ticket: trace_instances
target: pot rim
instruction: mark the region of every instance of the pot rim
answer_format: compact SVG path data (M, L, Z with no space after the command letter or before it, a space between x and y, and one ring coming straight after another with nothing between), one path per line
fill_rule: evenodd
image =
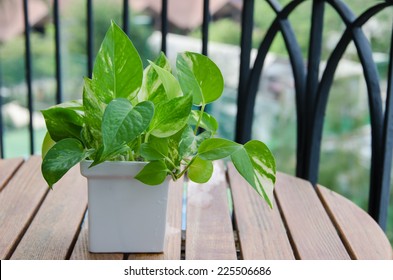
M148 164L148 162L132 161L106 161L95 166L90 167L93 161L91 160L83 160L80 164L80 170L82 175L86 177L92 177L90 176L99 177L111 177L115 176L130 177L134 177L142 170L144 166Z

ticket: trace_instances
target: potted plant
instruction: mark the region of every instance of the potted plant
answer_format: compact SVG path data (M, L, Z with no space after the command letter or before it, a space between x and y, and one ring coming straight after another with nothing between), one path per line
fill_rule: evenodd
M207 182L213 173L212 161L229 157L238 171L266 202L272 207L273 188L275 180L275 160L265 143L255 140L242 145L229 140L214 137L218 127L217 120L205 111L205 106L215 101L221 96L224 86L222 74L216 65L207 57L197 53L185 52L177 55L176 66L177 78L173 75L168 59L162 54L144 69L139 55L129 38L113 21L97 54L91 79L84 78L83 99L57 105L42 111L48 131L43 143L42 174L51 188L73 165L81 163L81 173L88 178L89 240L89 250L93 252L159 252L163 250L168 182L182 177L186 172L189 179L198 183Z

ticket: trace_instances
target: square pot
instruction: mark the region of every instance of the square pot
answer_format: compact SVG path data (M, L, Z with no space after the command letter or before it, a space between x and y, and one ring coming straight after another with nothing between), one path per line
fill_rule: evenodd
M105 252L119 252L124 253L133 252L163 252L166 224L166 219L169 177L160 185L149 186L133 178L146 164L145 162L105 162L89 169L92 161L83 161L80 166L82 175L88 179L88 205L89 251L94 253Z

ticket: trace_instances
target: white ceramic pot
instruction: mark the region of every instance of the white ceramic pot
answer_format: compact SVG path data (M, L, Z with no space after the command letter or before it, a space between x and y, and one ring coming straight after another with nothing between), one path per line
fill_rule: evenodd
M163 252L166 223L167 202L169 178L160 185L154 186L145 185L133 177L143 168L146 163L140 162L105 162L89 169L91 161L83 161L80 166L82 175L88 179L88 204L89 252Z

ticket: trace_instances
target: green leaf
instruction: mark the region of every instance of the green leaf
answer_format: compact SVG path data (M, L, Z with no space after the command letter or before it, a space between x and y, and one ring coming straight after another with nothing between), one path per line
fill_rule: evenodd
M168 139L164 138L157 138L153 136L151 136L148 143L143 143L141 146L140 152L142 157L149 161L156 160L165 159L168 155L169 150L168 145Z
M188 174L189 179L196 183L205 183L211 178L213 171L213 165L211 161L201 159L200 157L196 157L190 166L187 174Z
M247 143L240 149L231 155L231 160L238 171L246 180L268 204L272 208L273 195L273 191L275 180L275 162L273 157L266 145L261 142L256 140L252 140Z
M83 103L85 111L85 126L82 131L82 137L85 144L87 148L91 148L98 149L102 144L102 134L101 130L102 124L102 119L105 109L107 105L99 99L95 93L96 86L94 82L88 78L84 78L83 99Z
M185 52L178 55L176 63L177 67L177 74L182 91L187 94L191 93L193 96L193 104L198 105L202 105L210 103L218 99L222 94L224 87L224 82L222 74L216 64L207 57L197 53Z
M244 145L245 150L246 150L249 157L253 166L256 178L257 185L255 187L256 191L265 198L265 199L269 204L272 208L273 194L273 190L276 179L276 165L275 160L273 155L267 146L263 143L259 141L255 140L251 140Z
M154 64L153 62L149 61L150 64L156 72L158 76L161 81L167 95L168 99L172 99L179 96L182 96L182 94L180 86L178 82L174 76L168 71Z
M141 89L138 95L138 100L139 102L147 100L152 101L156 105L161 102L169 100L163 85L159 78L157 73L151 65L148 65L144 71L143 76L143 80ZM170 72L171 72L171 68L169 60L166 58L165 54L161 52L158 58L153 62L158 66Z
M93 153L93 150L85 150L81 142L76 139L70 138L68 139L64 139L56 143L47 153L42 163L41 167L44 178L50 187L51 187L59 180L63 177L65 173L69 170L75 165Z
M111 149L108 151L104 151L104 146L102 146L91 156L95 159L94 160L90 167L92 167L97 165L105 161L123 161L128 160L127 155L127 154L130 150L130 146L124 144L122 145L116 146Z
M45 135L42 145L41 154L43 159L44 158L47 153L56 143L50 136L51 135L47 132Z
M126 98L130 100L134 99L141 87L143 74L143 67L141 59L137 51L128 37L119 26L112 22L110 27L107 32L99 50L97 54L93 70L93 79L99 90L99 99L108 105L112 99L119 98Z
M167 168L166 164L161 160L157 160L159 161L151 161L134 177L138 180L148 185L157 185L162 183L166 178L169 171Z
M190 156L194 156L198 151L198 149L201 143L212 136L212 134L210 131L206 131L196 136L194 133L193 129L189 126L187 126L184 131L182 135L181 140L179 144L179 153L181 158L185 158Z
M51 107L42 111L46 124L46 126L51 137L55 142L68 138L75 138L79 139L83 124L83 108L80 102L72 101L73 102L64 103Z
M153 116L154 112L154 105L149 101L145 101L138 104L134 107L132 105L127 99L121 98L113 100L107 107L104 114L102 124L102 131L104 148L103 157L111 153L115 149L132 141L142 134L148 127Z
M149 129L149 133L157 137L162 138L168 137L175 134L185 126L188 120L192 105L192 97L189 95L185 95L187 96L177 97L165 102L163 102L157 105L154 116Z
M199 119L201 118L201 121L198 126L208 131L210 131L214 134L218 129L218 123L216 119L211 115L205 112L201 112L200 110L192 110L190 117L188 121L188 124L195 126L197 125Z
M74 110L74 111L78 112L83 115L83 113L84 109L83 104L81 99L76 99L78 100L73 100L61 103L54 106L52 107L59 108L65 108Z
M235 152L242 148L242 145L241 145L237 143L226 139L216 138L212 138L206 140L202 142L198 150L198 154L201 159L208 160L215 160L224 158L231 155Z
M255 175L253 167L251 160L243 146L231 155L231 160L238 171L246 180L254 189L256 185L255 178L254 174Z
M169 140L168 141L168 148L169 152L168 153L168 157L176 166L180 166L180 163L182 159L179 154L179 144L182 139L182 137L183 133L187 126L187 125L183 127L183 128L173 135L165 139Z
M270 207L272 207L273 193L273 189L275 181L275 175L276 171L274 158L270 151L264 143L254 140L248 142L244 146L229 140L213 138L203 141L198 150L198 155L201 159L208 160L215 160L231 156L231 160L238 171L257 192L261 196L266 200Z

